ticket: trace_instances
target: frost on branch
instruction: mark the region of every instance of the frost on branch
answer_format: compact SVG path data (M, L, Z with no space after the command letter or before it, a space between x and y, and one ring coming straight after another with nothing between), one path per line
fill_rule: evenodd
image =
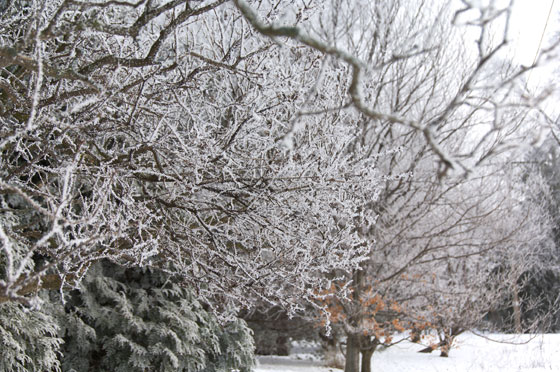
M355 220L365 225L373 224L374 214L363 212L360 207L377 196L378 170L367 153L350 155L348 151L358 129L356 115L338 110L301 117L302 108L317 110L338 105L339 93L317 83L318 79L336 80L337 70L320 56L295 44L284 49L252 29L233 7L223 2L151 2L132 3L51 1L24 3L14 2L1 18L2 106L0 188L2 207L1 299L27 302L30 294L39 289L74 286L92 263L106 257L126 265L156 265L181 274L202 299L246 306L250 296L291 302L323 279L320 274L338 267L356 267L362 259L363 240L353 228ZM290 133L290 151L284 139ZM292 123L299 129L289 133Z
M466 170L501 150L508 140L501 122L511 119L507 106L516 73L506 74L494 90L483 90L482 79L498 46L480 41L483 53L457 67L454 63L464 50L461 36L450 22L450 9L438 6L414 13L399 3L392 5L347 2L239 1L42 1L13 1L0 16L0 195L2 206L0 299L25 302L38 288L73 287L92 263L107 258L125 265L154 265L180 274L204 301L248 307L252 298L290 303L302 297L313 297L313 287L328 288L326 273L354 271L376 243L370 236L379 211L374 204L389 182L413 177L420 163L443 176L451 167ZM480 112L502 110L495 124L478 144L458 144L450 139L466 138Z

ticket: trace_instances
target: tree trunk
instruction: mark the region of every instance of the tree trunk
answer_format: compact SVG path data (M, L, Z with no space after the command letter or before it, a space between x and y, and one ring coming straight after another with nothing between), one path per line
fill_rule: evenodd
M429 346L425 348L418 351L420 353L430 353L435 350L439 347L441 343L436 344L438 345Z
M513 304L514 324L515 332L519 334L522 333L521 314L520 304L519 293L517 282L514 282L513 293Z
M448 357L451 348L454 340L457 336L464 332L464 329L456 327L452 327L452 328L446 331L442 331L439 336L440 342L434 345L431 345L417 352L424 353L430 353L438 348L441 352L440 357Z
M374 347L370 349L362 350L361 372L371 372L371 359L374 352Z
M76 281L77 275L73 274L68 274L64 283L62 277L57 274L47 274L38 279L34 279L22 285L21 285L28 278L24 277L20 277L16 284L22 286L17 291L17 296L23 296L35 293L41 289L52 290L60 290L60 287L64 285L68 288L72 288ZM7 290L4 286L0 286L0 304L14 300L12 297L6 295Z
M450 337L447 337L440 343L441 345L440 349L441 351L440 357L449 357L449 354L454 338L453 336L448 336Z
M463 332L462 330L457 330L453 329L450 334L446 334L442 336L437 344L429 346L425 348L418 351L420 353L430 353L435 350L439 349L441 352L440 357L448 357L451 348L454 340L456 336L457 336Z
M347 334L346 351L346 358L344 372L359 372L359 367L360 347L359 336L354 334Z

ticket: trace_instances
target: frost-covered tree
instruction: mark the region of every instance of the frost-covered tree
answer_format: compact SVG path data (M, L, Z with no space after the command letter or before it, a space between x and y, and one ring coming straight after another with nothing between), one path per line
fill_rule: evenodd
M0 370L25 372L32 371L60 371L59 354L59 347L62 341L58 336L59 327L56 320L47 309L38 310L38 309L31 310L16 302L0 302L0 339L2 346L0 350ZM3 228L0 232L0 237L5 245L7 237L4 233L19 225L34 224L35 213L18 214L6 206L10 203L17 204L17 198L3 195L0 199L0 224ZM25 246L19 242L11 241L11 256L0 255L0 277L8 277L11 273L7 270L9 267L9 259L18 261L26 252ZM26 270L32 270L34 262L30 260L27 264Z
M419 317L430 323L430 328L438 331L440 340L437 344L444 356L448 356L454 338L463 332L483 326L488 313L501 306L504 297L510 298L510 305L520 307L531 307L530 301L519 297L520 275L532 267L541 264L547 251L551 253L550 225L542 204L532 199L531 195L539 186L539 182L522 182L522 169L514 169L508 161L504 169L495 169L486 176L469 180L448 193L436 208L440 218L432 214L433 233L420 240L432 248L406 272L406 278L399 287L404 296L410 298L406 303L415 317ZM410 285L415 279L420 285ZM530 330L518 328L518 332Z
M368 257L357 270L335 270L326 276L332 281L318 292L319 302L331 317L335 316L346 335L346 371L358 371L361 352L363 371L368 370L371 350L384 341L378 327L393 315L376 309L380 303L412 303L410 296L422 297L422 278L429 278L452 260L455 266L464 257L462 265L471 265L466 258L476 256L485 266L484 273L488 274L493 264L485 260L483 253L491 250L495 256L500 249L515 249L515 238L535 242L544 236L536 217L525 224L523 215L509 215L519 196L508 195L508 179L516 179L496 161L503 161L503 153L511 150L514 144L526 142L528 133L519 129L533 122L534 105L521 99L517 80L527 69L502 62L500 52L506 44L509 7L479 7L465 1L465 9L456 10L445 4L434 2L361 3L357 8L343 1L332 1L325 9L315 27L288 27L283 23L266 22L263 15L247 9L244 14L259 31L272 38L286 37L326 54L347 69L342 78L349 90L340 93L347 99L346 121L359 120L361 131L346 151L351 156L368 153L382 176L377 196L360 207L360 211L376 215L375 224L366 225L351 219L338 219L339 225L352 227L365 241ZM478 308L474 318L480 319L485 312ZM371 314L379 314L381 319L371 319ZM246 3L237 1L242 11ZM333 297L339 303L331 307ZM469 170L478 166L479 173ZM409 272L416 274L407 278Z
M526 168L526 177L529 179L535 177L540 177L547 187L542 187L531 197L541 200L545 205L548 213L554 224L554 240L556 245L560 246L560 215L557 213L560 208L560 176L559 172L560 156L559 152L560 144L560 139L558 136L558 124L552 124L552 129L547 139L537 148L533 149L527 156L524 164Z
M0 339L2 346L0 350L0 370L6 371L23 372L61 371L59 347L63 341L58 336L59 327L54 316L44 311L30 311L20 304L11 302L0 304Z
M350 227L338 227L334 217L373 222L373 215L357 214L357 209L376 194L377 172L368 155L350 160L343 151L358 130L356 121L345 122L336 111L307 115L300 111L310 101L319 111L330 105L329 87L320 86L322 98L316 93L327 61L318 53L293 43L284 47L254 31L234 5L224 1L151 1L134 3L54 1L11 2L0 17L1 41L0 53L2 105L0 185L4 211L21 216L18 223L0 226L4 274L0 282L0 299L28 303L33 289L72 286L82 277L91 263L106 257L125 265L173 261L175 269L205 302L229 308L227 304L250 305L250 296L290 303L303 296L323 278L319 273L341 266L354 267L361 259L360 241ZM262 2L259 9L277 17L276 5ZM300 7L297 13L304 17L315 10L317 4L310 8ZM41 265L29 265L39 257ZM14 255L17 246L24 254Z
M550 226L541 203L536 203L529 196L536 188L537 184L527 185L520 177L524 172L493 167L493 171L483 175L480 168L478 177L438 180L434 174L432 181L419 175L406 181L407 194L402 196L402 204L385 204L387 209L380 213L374 230L369 232L375 240L368 260L362 263L360 271L348 273L339 272L333 288L321 293L334 322L333 326L343 330L347 336L347 357L350 350L362 356L362 371L369 371L372 353L380 346L391 346L393 333L410 331L411 339L418 342L423 331L434 330L440 333L440 340L432 343L426 351L438 348L447 356L454 338L462 332L485 325L486 314L503 305L504 298L509 298L512 306L512 295L519 293L518 280L523 272L540 263L546 250L551 251ZM518 296L518 306L530 307L530 301ZM352 294L344 296L344 288L348 288Z
M124 268L104 261L93 266L82 282L80 288L70 293L64 308L59 310L57 315L61 328L61 334L65 342L61 349L61 365L64 371L95 371L100 370L123 371L186 371L223 372L234 370L249 371L253 365L253 351L254 347L250 330L242 320L235 319L223 324L197 300L193 292L178 285L176 278L171 278L161 272L137 268Z
M557 124L547 116L548 121L551 125L551 130L548 136L539 147L532 149L517 165L523 169L524 182L531 185L532 191L528 198L535 203L541 203L543 207L541 213L549 219L551 228L552 248L544 250L539 246L533 248L542 255L542 261L530 267L519 275L517 286L517 296L526 300L516 307L510 305L512 295L504 298L504 302L494 315L499 326L508 329L518 329L531 326L542 331L558 329L560 322L558 307L560 292L557 279L560 274L558 258L559 234L560 215L558 213L559 205L560 177L558 173L559 158L558 153L559 142ZM536 184L536 180L540 180L540 184Z
M28 0L8 2L0 16L0 193L4 212L19 216L16 223L0 225L1 259L4 270L0 282L0 300L30 304L29 295L38 288L75 286L91 264L105 257L125 265L154 265L173 260L174 269L205 303L230 309L250 306L253 298L286 304L315 297L315 288L328 289L332 278L324 273L354 272L372 249L371 230L381 209L373 205L380 194L401 200L408 184L404 180L420 171L441 176L453 172L464 173L511 145L508 109L519 98L515 82L527 69L515 69L499 75L491 63L507 41L491 42L491 25L507 25L508 8L469 5L456 13L439 2L409 1L374 3L367 1L242 1L149 0L131 1ZM480 117L491 117L479 130L473 129ZM465 29L475 30L476 40L461 36ZM457 146L457 138L468 142L468 146ZM533 108L531 99L524 108Z

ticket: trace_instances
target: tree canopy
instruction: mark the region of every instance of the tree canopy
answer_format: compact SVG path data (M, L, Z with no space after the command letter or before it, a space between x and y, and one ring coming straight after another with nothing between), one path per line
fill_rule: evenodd
M447 3L425 1L378 3L367 1L227 1L141 0L137 1L15 0L3 3L0 18L0 180L1 300L33 305L32 293L37 289L74 287L93 263L107 258L126 266L150 265L179 274L201 300L226 310L250 306L254 298L296 306L299 299L309 299L332 284L332 272L352 272L370 257L377 218L392 218L382 210L415 208L407 200L421 201L424 190L411 192L409 179L428 174L432 186L447 175L464 176L515 145L526 133L518 131L522 123L530 122L539 100L528 99L518 83L528 69L502 64L500 54L506 44L509 7L481 6L467 2L458 10Z

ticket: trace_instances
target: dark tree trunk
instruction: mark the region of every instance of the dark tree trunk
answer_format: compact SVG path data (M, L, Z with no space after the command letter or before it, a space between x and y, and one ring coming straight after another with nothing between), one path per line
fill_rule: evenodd
M362 336L360 340L361 344L361 356L362 354L361 363L361 372L371 372L371 362L372 356L380 343L379 339L376 337L366 336Z
M347 334L346 351L346 358L344 372L359 372L360 343L359 336L354 334Z
M331 331L328 337L324 329L321 329L318 333L319 336L322 342L321 343L323 348L327 351L331 350L335 350L337 349L339 345L339 341L337 332L335 329L331 329Z
M519 334L522 333L521 311L519 293L519 289L517 283L518 282L514 282L513 295L513 306L514 324L515 332Z
M440 357L449 357L449 353L451 349L453 341L455 337L454 335L447 335L444 340L440 341L441 346L441 348L440 346L441 352Z
M363 336L359 333L346 331L347 335L346 358L344 372L360 372L360 355L362 348L362 342ZM365 285L365 276L364 263L362 262L359 269L353 272L353 281L354 283L352 296L353 304L356 308L359 308L362 300L362 291ZM360 310L353 314L349 318L350 324L358 329L362 322L364 314Z
M430 353L438 348L442 344L440 343L437 344L433 346L429 346L425 348L418 351L420 353Z
M448 332L444 334L444 338L440 341L441 347L441 352L440 356L443 357L448 357L453 343L455 338L464 332L463 328L456 327L452 327Z
M449 353L453 343L455 337L463 333L463 329L455 327L454 326L451 330L444 332L440 335L440 342L435 345L427 347L419 351L421 353L430 353L438 348L441 352L440 357L449 357Z
M454 337L452 338L447 338L435 345L426 347L426 348L420 350L417 352L424 353L430 353L435 350L439 349L441 352L440 356L443 357L448 357L452 342Z
M371 372L371 359L374 352L374 347L370 349L362 350L361 372Z
M413 328L411 332L411 339L410 341L414 343L420 343L421 341L421 333L422 331L416 328Z
M288 337L284 335L280 335L276 340L276 355L286 356L289 355L289 351L290 347L289 343L289 339Z

